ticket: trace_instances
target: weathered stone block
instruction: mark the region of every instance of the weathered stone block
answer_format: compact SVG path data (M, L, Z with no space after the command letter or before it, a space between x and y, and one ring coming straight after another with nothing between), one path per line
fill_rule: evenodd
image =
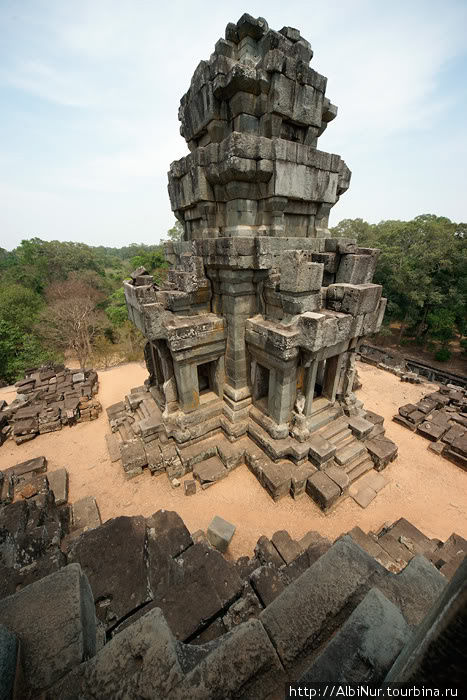
M396 459L398 453L398 449L396 444L388 438L384 437L367 440L365 444L369 454L374 464L376 470L380 471L385 468L388 464Z
M282 662L286 668L292 667L296 660L312 651L334 632L338 624L335 618L358 589L366 585L371 575L385 570L347 536L338 541L295 581L261 613L260 618L270 637Z
M309 670L300 678L300 683L328 682L339 683L354 682L356 666L360 668L359 672L366 682L381 683L405 643L411 638L411 630L397 607L386 598L377 588L372 588L323 651L316 659Z
M139 439L128 442L122 442L120 446L122 463L125 473L127 479L132 478L141 473L143 468L147 465L147 458L143 443Z
M67 560L78 562L88 577L93 593L97 617L105 623L107 629L111 628L134 610L150 600L150 596L145 558L146 532L146 521L142 516L132 517L121 516L108 521L101 526L84 534L70 546Z
M250 582L263 607L267 606L285 590L285 585L275 568L263 565L251 573Z
M96 621L92 593L88 580L78 564L70 564L59 571L32 584L15 594L0 601L0 623L5 625L21 639L23 668L26 682L37 693L53 684L74 667L94 655L96 650Z
M237 526L235 526L219 516L215 516L208 527L207 532L207 537L211 545L222 552L226 551L234 535Z
M290 251L285 251L281 254L280 263L281 278L280 287L281 291L288 292L308 292L321 290L324 267L323 263L318 263L310 262L310 259L306 252L298 250L292 250Z
M176 642L160 609L156 608L145 614L138 620L120 632L107 643L95 657L75 668L47 692L47 700L73 700L77 697L90 697L97 696L102 700L112 700L117 697L138 698L162 698L169 697L174 686L182 680L184 676L177 653Z
M48 472L47 477L50 489L53 491L56 505L59 506L68 502L68 473L66 469L59 469L51 472Z
M101 523L101 519L97 504L95 500L92 496L88 496L77 501L73 504L73 528L81 533L98 527Z
M184 481L184 492L186 496L195 495L196 493L196 481L191 479L189 479Z
M313 476L308 479L306 489L309 496L324 510L329 509L338 499L341 495L341 489L324 471L318 471Z

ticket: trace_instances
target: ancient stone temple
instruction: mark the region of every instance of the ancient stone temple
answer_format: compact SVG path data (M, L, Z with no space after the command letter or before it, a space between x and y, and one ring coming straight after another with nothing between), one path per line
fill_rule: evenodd
M357 438L378 436L353 392L355 353L360 339L379 330L386 305L381 286L372 283L379 250L358 247L354 240L331 237L328 227L330 209L348 189L351 173L341 157L317 149L318 138L337 114L337 109L325 95L327 79L309 66L314 51L297 29L270 30L265 19L243 15L237 24L229 24L209 60L200 62L180 105L179 119L190 153L170 166L168 186L172 209L184 228L183 241L166 244L166 256L171 266L166 284L159 289L142 269L124 286L129 315L148 340L146 356L152 394L162 410L163 431L181 451L220 432L249 457L243 440L252 440L274 463L276 482L280 471L292 485L294 469L308 464L305 481L318 470L317 482L322 492L326 469L371 464L365 445L355 445ZM261 481L267 470L264 465L253 470ZM340 459L338 442L330 439L341 434ZM342 490L338 475L331 483Z

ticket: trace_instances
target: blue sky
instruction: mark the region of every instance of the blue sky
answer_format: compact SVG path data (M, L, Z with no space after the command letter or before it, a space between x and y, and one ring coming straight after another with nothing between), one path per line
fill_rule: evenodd
M467 38L467 2L452 0L437 1L327 0L274 0L240 3L205 0L202 4L178 0L167 3L143 0L0 0L0 247L10 249L29 236L119 246L135 242L152 243L162 239L174 220L167 193L167 172L170 162L188 153L179 131L178 105L199 60L208 58L228 21L236 21L245 12L266 18L272 29L296 25L314 49L313 67L328 77L327 95L339 108L339 115L319 140L319 148L341 154L353 172L351 187L331 213L331 226L344 218L360 217L372 222L390 218L408 219L425 212L443 215L457 221L467 221Z

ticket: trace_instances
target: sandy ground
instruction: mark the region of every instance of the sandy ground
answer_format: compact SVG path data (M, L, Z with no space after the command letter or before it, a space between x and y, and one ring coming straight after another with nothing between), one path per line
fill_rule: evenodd
M203 492L200 488L195 496L184 497L183 487L173 490L164 474L153 478L148 471L129 481L125 481L120 463L111 463L108 457L104 436L109 429L105 410L97 420L41 436L19 447L9 440L0 449L0 469L39 455L47 456L50 471L64 466L69 470L71 502L88 495L96 497L103 521L121 514L148 516L160 508L178 511L191 532L206 528L216 513L238 526L229 550L231 556L251 555L259 535L271 536L276 530L287 529L293 537L299 538L312 528L333 539L358 524L366 532L404 516L429 536L445 539L454 531L467 538L467 473L428 450L425 439L392 422L391 418L401 404L416 401L434 385L414 385L402 382L393 375L364 364L358 364L363 386L358 395L368 408L384 416L387 435L399 445L399 458L384 471L390 482L364 511L349 497L326 517L306 495L296 502L288 497L275 504L245 466L238 468L225 479ZM122 399L131 387L142 384L147 375L145 367L136 362L99 372L100 389L98 397L104 408ZM0 396L10 403L16 395L13 388L0 389Z

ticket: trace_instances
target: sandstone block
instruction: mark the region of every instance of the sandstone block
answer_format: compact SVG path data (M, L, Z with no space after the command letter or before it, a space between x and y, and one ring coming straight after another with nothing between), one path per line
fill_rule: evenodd
M207 537L211 545L222 552L226 551L234 535L237 526L235 526L219 516L215 516L208 527L207 532Z
M134 517L121 516L108 521L99 527L83 534L71 544L68 554L68 560L79 563L89 580L93 593L97 616L109 629L116 625L121 619L150 599L148 588L148 578L145 559L146 525L144 518L140 516Z
M92 592L88 581L79 564L70 564L53 574L33 583L17 593L0 601L0 623L6 625L21 641L23 668L26 681L36 693L56 682L74 667L94 655L96 650L96 622Z

